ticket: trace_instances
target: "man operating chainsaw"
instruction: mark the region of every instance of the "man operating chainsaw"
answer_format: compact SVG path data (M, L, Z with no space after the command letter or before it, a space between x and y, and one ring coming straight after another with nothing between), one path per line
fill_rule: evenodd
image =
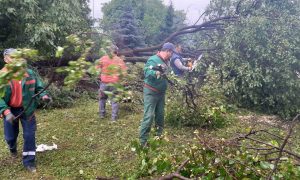
M176 47L176 52L174 52L171 58L170 63L171 66L173 71L176 76L180 77L184 76L184 73L192 70L192 66L187 63L186 67L184 64L184 61L182 57L181 58L182 49L181 45L177 44Z

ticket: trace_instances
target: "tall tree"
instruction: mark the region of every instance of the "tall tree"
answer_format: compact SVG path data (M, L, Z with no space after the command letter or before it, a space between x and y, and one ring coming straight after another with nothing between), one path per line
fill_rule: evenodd
M17 1L1 0L0 3L0 19L2 20L0 26L1 29L0 34L0 48L13 47L30 47L38 49L45 54L49 54L53 53L56 45L64 43L64 37L69 34L86 30L92 25L92 21L89 17L89 11L87 0L73 0L71 1L55 0L50 1L46 0L23 0Z
M163 22L162 23L160 27L160 34L156 37L159 39L163 39L165 38L173 32L174 32L175 28L174 30L174 16L175 16L174 12L174 8L172 3L172 1L168 7L166 15Z
M127 3L123 3L123 5L118 9L120 12L121 17L119 19L114 26L115 27L113 31L113 37L118 47L122 49L139 47L144 45L144 43L142 37L139 32L139 29L137 25L137 20L134 16L132 5L133 7L133 5L132 1L128 1Z
M300 111L300 101L298 97L300 93L299 71L300 67L300 32L299 28L300 20L300 1L268 0L248 0L244 1L214 0L209 8L210 12L210 17L218 17L224 15L238 15L240 19L236 22L225 25L225 32L222 37L220 35L217 43L223 48L218 53L212 54L212 59L218 59L223 73L224 81L224 87L227 91L227 95L235 102L237 102L240 106L271 113L279 114L286 117L291 116Z
M112 30L114 25L118 22L121 17L120 11L123 4L132 3L133 14L137 24L139 25L139 32L145 41L145 44L150 45L160 43L161 39L157 38L161 32L161 27L166 24L165 18L167 14L168 7L163 4L161 0L113 0L107 3L102 7L103 17L101 23L104 30L108 32ZM184 13L177 11L173 11L173 17L169 17L174 19L176 19L176 27L182 27L185 15Z

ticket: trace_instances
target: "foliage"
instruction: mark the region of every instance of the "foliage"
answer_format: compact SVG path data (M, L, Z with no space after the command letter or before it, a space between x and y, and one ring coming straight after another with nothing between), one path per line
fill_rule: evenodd
M149 139L147 143L147 147L142 147L137 141L133 141L131 150L137 154L139 163L137 166L138 168L135 173L131 174L127 179L137 179L143 177L159 175L165 174L167 172L171 172L172 169L173 171L172 162L173 162L172 158L169 153L164 152L163 150L163 146L166 145L168 139L167 139L165 135L164 137L158 137L156 136Z
M256 144L251 150L247 149L247 147L251 147L252 143L250 142L245 142L240 144L233 138L226 139L213 137L207 133L196 130L194 140L177 148L183 153L179 155L175 152L170 152L160 147L169 143L167 136L160 138L155 137L151 138L147 147L141 147L137 142L133 142L133 146L132 150L136 152L138 156L139 165L138 167L130 178L133 179L143 177L152 177L170 175L176 171L183 177L195 179L201 178L202 179L260 179L264 178L281 179L298 179L300 175L300 168L295 164L294 159L290 157L282 156L278 165L276 173L272 173L275 167L272 161L272 151L267 151L266 153L258 152L268 148L263 145L260 146ZM275 140L271 140L270 143L278 147L278 142ZM239 129L242 131L247 131L247 129ZM186 164L183 164L184 159Z
M113 31L112 36L117 46L121 49L131 48L144 46L144 42L139 32L138 24L137 20L134 16L133 9L132 5L133 6L132 2L129 1L128 3L122 3L122 6L119 7L117 11L119 12L121 16L120 17L114 25L113 23L113 27L112 31Z
M265 0L255 7L258 9L252 9L249 16L242 16L240 20L226 28L226 35L220 42L224 48L222 54L224 61L222 68L224 72L226 94L237 102L240 106L250 108L264 112L278 114L284 117L290 117L299 112L300 102L298 97L300 92L299 69L300 69L299 48L300 39L299 22L299 1L271 1Z
M37 51L36 50L28 49L18 49L18 50L9 56L15 60L7 64L5 64L4 68L1 70L0 75L0 97L3 97L5 92L6 87L9 85L10 80L14 80L12 79L18 80L22 79L26 70L27 64L26 59L35 59L33 58L37 55Z
M86 61L86 57L90 50L93 44L93 42L89 40L81 39L77 36L75 35L71 35L66 38L67 40L67 46L66 44L64 48L59 47L56 54L59 58L63 56L64 49L66 49L71 47L73 50L81 55L76 61L70 61L68 67L62 67L57 69L57 72L61 72L59 73L65 72L69 75L65 78L65 85L70 88L75 86L74 85L81 79L86 75L86 73L96 74L96 75L100 73L96 70L96 65L91 63L91 62Z
M44 0L32 0L20 1L0 0L0 17L1 21L0 28L0 49L11 47L30 47L39 50L44 55L53 55L57 45L64 43L65 39L64 39L67 34L76 33L89 29L92 22L88 17L89 11L87 0L76 0L72 1L54 0L50 1Z
M56 84L51 84L47 90L47 91L52 98L52 99L54 101L49 104L44 105L42 104L44 107L51 108L68 108L73 106L78 98L83 96L83 93L80 93L74 89L73 90L64 88Z
M99 66L99 60L93 62L87 61L86 57L91 50L94 44L95 43L85 37L81 38L76 35L71 35L66 38L68 40L66 45L63 48L59 47L56 54L60 57L63 57L64 52L70 51L74 51L81 56L75 61L70 61L68 67L59 67L56 71L60 73L64 73L67 75L64 81L64 86L65 84L67 89L74 88L77 83L82 79L87 76L91 79L97 81L101 72L101 68ZM109 96L114 98L115 101L121 101L125 97L126 97L130 94L121 82L110 84L114 87L114 91L105 91L104 93ZM112 58L111 46L112 42L108 39L103 39L100 50L100 55L107 55ZM107 74L118 74L120 79L122 79L124 74L119 66L114 65L110 65L107 70L108 70Z
M172 93L169 94L167 102L166 115L166 122L167 122L174 126L196 126L212 128L217 128L222 127L226 124L231 121L232 118L229 109L230 109L226 102L226 98L224 97L222 87L219 81L219 75L212 66L207 71L208 73L203 82L201 79L193 78L200 72L194 72L194 76L191 72L189 75L191 79L192 77L192 82L187 82L182 79L177 79L177 85L171 88Z
M98 80L101 69L97 67L99 62L97 60L93 63L86 60L86 56L91 50L94 43L90 40L85 37L80 38L76 35L71 35L66 38L67 41L65 47L57 47L56 54L55 52L56 57L61 59L67 54L74 53L80 54L80 57L75 61L70 61L69 66L65 67L59 67L55 72L63 73L65 77L64 80L64 84L67 87L63 89L52 85L50 88L52 92L55 97L54 102L51 106L54 107L72 106L73 97L78 97L75 92L75 85L82 79L87 76L90 76L90 79ZM22 79L24 72L25 67L26 69L27 64L25 59L31 59L33 55L37 55L37 51L28 49L21 49L11 56L13 60L12 63L6 64L4 68L6 71L3 70L1 73L0 80L1 84L0 89L1 96L3 96L9 81L13 79ZM110 92L104 92L109 96L114 96L116 101L121 101L125 97L126 97L130 94L121 83L117 83L113 85L116 90L115 95ZM100 54L106 54L110 57L112 55L110 51L111 41L107 40L102 42L100 52ZM52 83L55 76L54 72L52 72L48 85ZM120 69L116 69L115 65L110 67L110 72L120 71ZM121 80L123 74L119 72ZM69 90L73 88L73 91ZM68 106L67 103L71 103ZM49 86L44 87L48 88Z
M101 22L103 28L106 32L110 32L114 30L114 26L122 19L122 14L124 14L124 10L123 6L127 4L132 4L132 11L133 11L132 15L135 20L133 20L139 27L137 37L141 35L144 40L145 45L151 45L161 43L161 39L159 38L161 33L161 28L167 24L166 19L168 7L163 4L162 1L156 0L150 0L152 1L144 0L127 0L123 1L119 0L113 0L108 3L104 4L102 8L103 14L103 19ZM175 11L174 14L170 12L169 15L168 20L174 18L174 23L173 30L178 27L182 27L185 15L182 11ZM169 30L170 27L165 27Z
M144 63L140 63L134 64L127 63L128 73L126 77L127 78L124 78L123 83L127 86L125 86L128 92L128 94L127 99L129 96L131 104L130 107L131 111L141 112L143 107L143 87L144 73L143 66L144 68Z
M205 179L225 178L226 179L241 179L245 178L250 179L259 179L268 177L274 168L274 164L269 162L264 156L260 154L250 150L246 150L244 145L240 147L234 145L224 139L218 139L203 135L196 135L200 143L194 143L189 146L184 152L190 160L189 164L185 168L182 172L182 175L189 177L198 177L200 176ZM293 160L288 158L284 157L287 161L281 161L279 169L279 173L272 176L272 178L290 178L295 179L299 178L300 172L298 167L294 164ZM196 131L195 133L197 134L200 132Z
M172 1L167 10L167 12L165 18L160 27L160 32L161 32L158 36L157 35L158 41L164 39L170 35L170 34L174 32L175 28L174 27L174 18L175 16L174 11L175 11L173 6Z
M235 103L241 107L257 110L262 112L282 115L280 116L288 118L299 112L299 98L296 98L300 92L299 88L300 84L299 77L299 43L300 39L299 30L299 1L271 1L267 0L259 1L248 0L244 1L230 0L212 0L206 11L204 18L205 21L226 16L233 16L237 18L237 21L223 22L221 28L207 32L201 32L181 38L189 51L200 47L206 49L211 49L204 61L207 64L213 63L220 71L220 82L224 91L225 96L230 100L229 103Z
M36 113L38 128L36 135L36 139L37 145L42 144L52 145L52 143L58 144L58 149L37 154L38 161L37 162L38 173L34 174L26 172L23 167L22 160L22 151L18 153L18 158L12 161L5 141L0 141L0 179L7 179L8 176L12 179L40 179L44 178L57 179L96 179L96 177L111 178L115 178L122 177L122 174L129 174L135 168L138 163L135 153L131 151L131 142L137 138L137 131L142 114L129 111L123 107L131 104L120 104L119 121L115 123L110 123L110 117L100 120L98 112L98 100L83 97L75 100L75 105L69 108L59 108L38 110ZM181 129L171 129L166 126L166 130L178 135L177 139L173 139L173 145L169 144L163 148L177 147L184 142L184 139L189 139L192 132L189 128ZM18 149L22 150L23 140L18 140ZM0 130L0 139L4 139L3 126ZM110 106L107 106L107 114L111 113Z

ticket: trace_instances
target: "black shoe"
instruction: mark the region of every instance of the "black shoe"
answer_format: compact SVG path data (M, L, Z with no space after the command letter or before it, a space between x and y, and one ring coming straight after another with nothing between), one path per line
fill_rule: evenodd
M10 153L12 158L17 158L17 154L18 156L17 152L12 152Z
M25 167L28 172L32 173L36 173L36 167L32 166L27 166Z
M113 122L117 122L118 118L119 117L112 117L111 120Z

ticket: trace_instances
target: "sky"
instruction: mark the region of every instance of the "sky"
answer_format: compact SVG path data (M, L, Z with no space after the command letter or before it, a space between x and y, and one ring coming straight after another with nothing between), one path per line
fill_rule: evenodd
M173 5L176 10L183 10L187 15L187 23L192 24L197 21L199 17L204 11L207 5L209 4L210 0L172 0ZM164 4L168 5L170 4L170 0L163 0Z
M204 12L204 10L208 4L209 4L210 0L172 0L173 5L176 10L183 10L187 15L187 23L191 24L196 21L197 21L198 17ZM91 11L91 16L98 19L101 18L102 14L100 11L103 3L109 2L111 0L90 0L90 5L92 12ZM170 4L170 0L163 0L164 4L168 5Z

